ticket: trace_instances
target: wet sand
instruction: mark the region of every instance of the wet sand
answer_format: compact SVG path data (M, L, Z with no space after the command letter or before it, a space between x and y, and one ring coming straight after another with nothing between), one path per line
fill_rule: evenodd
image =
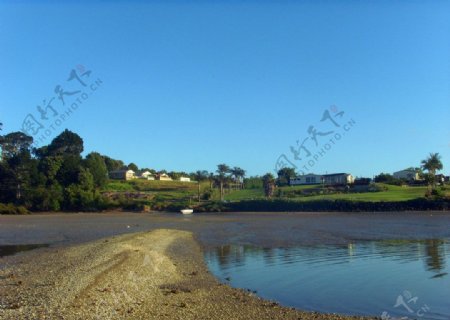
M54 214L23 216L0 216L0 245L15 244L48 243L49 247L0 258L0 319L233 319L355 319L351 317L307 313L279 306L274 303L260 299L250 293L221 284L209 273L203 259L202 248L227 244L251 244L266 247L294 246L299 244L320 243L336 244L349 242L353 240L450 238L450 214L440 212L428 213L381 213L347 214L325 213L285 213L205 214L187 217L174 214L105 213L101 214Z

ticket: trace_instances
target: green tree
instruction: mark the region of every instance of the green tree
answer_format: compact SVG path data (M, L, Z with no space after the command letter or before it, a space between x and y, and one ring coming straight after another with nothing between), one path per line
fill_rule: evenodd
M228 165L224 164L218 164L216 172L217 172L217 176L216 178L219 184L220 190L220 200L223 201L224 199L224 185L228 178L228 176L227 176L230 171L230 167Z
M48 147L48 153L51 155L79 155L84 151L83 141L81 137L77 134L69 130L65 129L61 134L54 138Z
M431 185L433 189L435 189L436 183L436 178L435 180L436 172L443 169L443 165L439 153L430 153L428 157L421 162L421 168L429 172L431 179Z
M234 179L235 183L239 185L240 188L242 188L243 182L246 172L245 170L239 167L232 167L234 168L230 169L230 173Z
M96 187L101 187L105 185L107 181L108 175L108 171L103 157L99 153L95 152L92 152L87 155L83 165L90 170L88 171L92 174L94 181Z
M18 202L22 201L22 195L29 190L31 181L30 176L30 168L33 162L30 149L33 142L33 138L21 132L12 132L2 137L1 141L2 153L2 172L3 178L0 182L0 189L4 192L11 202L13 201L12 194L15 193L14 201Z
M116 170L124 169L122 168L126 167L123 161L114 159L104 155L102 156L106 165L107 169L108 172Z
M296 175L295 169L294 168L290 168L286 167L281 169L277 172L278 178L278 184L281 185L288 185L290 181L290 179L295 177Z
M77 183L72 184L65 189L66 209L80 209L84 210L93 208L95 197L94 179L92 175L89 170L82 167L80 167Z
M130 163L127 167L128 170L133 170L136 174L139 170L139 169L137 165L133 163Z
M191 174L192 178L196 181L200 182L205 181L209 179L209 172L205 170L197 170L196 172Z
M44 157L61 157L62 161L61 166L56 176L59 183L64 187L68 187L69 185L77 183L77 181L80 170L82 160L81 155L84 149L82 138L77 134L66 129L61 134L54 138L47 148L41 148L37 152L41 158Z
M30 148L33 142L33 138L21 132L12 132L2 137L1 141L2 153L2 159L7 160L8 158L12 158L22 153L30 153Z
M264 189L265 196L269 198L270 198L273 196L275 188L275 180L274 176L270 173L267 173L262 177Z

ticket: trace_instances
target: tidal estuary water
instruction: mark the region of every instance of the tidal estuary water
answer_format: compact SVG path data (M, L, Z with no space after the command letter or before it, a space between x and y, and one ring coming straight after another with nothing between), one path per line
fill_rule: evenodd
M380 316L385 319L426 319L439 320L450 319L450 241L446 239L430 239L428 240L393 240L352 242L346 245L333 246L329 245L299 246L286 248L266 249L261 247L228 245L215 248L205 253L205 258L210 269L220 280L235 287L251 290L261 297L277 301L283 305L295 307L305 310L356 315Z

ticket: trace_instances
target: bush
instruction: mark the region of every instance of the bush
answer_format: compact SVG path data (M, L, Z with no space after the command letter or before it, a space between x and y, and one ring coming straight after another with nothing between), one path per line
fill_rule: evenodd
M271 211L275 212L296 211L307 211L324 212L328 211L337 212L356 212L395 211L415 211L438 210L450 210L450 199L444 199L429 200L425 199L415 199L401 202L371 202L340 200L322 200L305 202L284 200L253 200L228 203L223 211L245 211L249 212L254 211L258 212Z
M21 206L16 206L12 204L11 203L7 204L0 203L0 214L21 214L21 215L30 213L25 207Z

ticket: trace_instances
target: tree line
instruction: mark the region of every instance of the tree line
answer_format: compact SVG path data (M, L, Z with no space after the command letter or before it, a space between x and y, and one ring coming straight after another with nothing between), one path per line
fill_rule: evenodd
M0 164L0 203L22 206L28 209L38 211L79 210L96 210L107 208L109 199L102 196L101 192L103 187L108 183L108 172L116 170L130 169L136 172L166 173L175 180L182 176L189 177L193 180L200 182L209 181L210 188L219 188L222 201L226 189L236 189L243 188L246 171L239 167L231 167L225 164L219 164L215 173L204 170L189 173L176 171L156 170L148 168L140 168L134 163L126 164L121 160L114 159L96 152L92 152L83 157L84 145L83 139L77 134L67 129L51 141L49 145L37 148L33 148L33 138L22 132L14 132L4 135L0 135L1 157Z

